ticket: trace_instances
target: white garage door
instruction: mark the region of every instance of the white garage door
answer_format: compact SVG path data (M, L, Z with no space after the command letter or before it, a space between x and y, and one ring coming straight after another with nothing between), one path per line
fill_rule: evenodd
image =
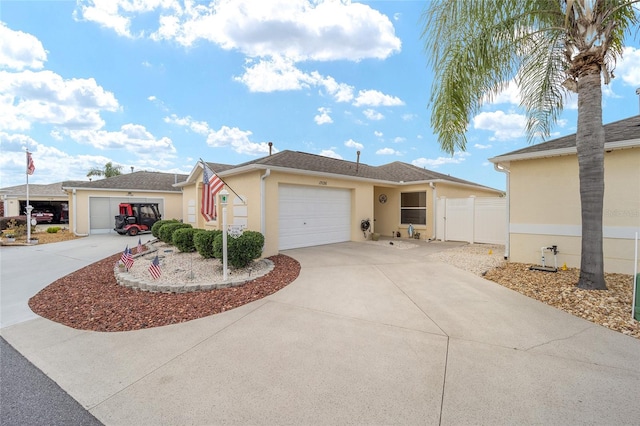
M282 185L279 188L279 249L281 250L350 241L351 236L351 190Z

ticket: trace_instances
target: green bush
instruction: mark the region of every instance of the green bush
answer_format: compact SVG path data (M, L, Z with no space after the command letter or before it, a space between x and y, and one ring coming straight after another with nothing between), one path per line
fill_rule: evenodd
M192 228L192 225L178 222L169 222L171 223L166 223L160 227L159 234L159 239L164 242L168 244L172 244L172 240L173 234L177 229L184 228Z
M194 234L196 233L196 229L189 227L189 228L186 227L177 229L173 232L172 239L172 244L178 248L180 252L191 252L195 251L194 240Z
M242 268L247 266L253 260L261 256L264 243L264 237L261 233L254 231L244 231L242 235L236 238L228 236L227 241L227 255L229 264L236 268ZM221 259L223 255L222 238L222 233L215 237L213 246L214 256Z
M46 230L47 233L56 233L61 230L61 227L48 227Z
M14 228L18 226L25 226L26 230L26 216L15 216L11 217L6 217L0 218L0 230L10 229Z
M202 257L206 259L215 257L214 254L214 238L218 235L222 236L222 231L218 230L197 230L193 238L195 248Z
M156 238L160 238L159 232L161 227L165 224L170 223L180 223L178 220L174 219L170 219L168 220L160 220L155 222L152 226L151 231L152 235Z

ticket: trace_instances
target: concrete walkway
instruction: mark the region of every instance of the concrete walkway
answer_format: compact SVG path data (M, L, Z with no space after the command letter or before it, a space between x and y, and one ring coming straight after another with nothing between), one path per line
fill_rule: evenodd
M608 424L637 424L640 420L640 341L577 318L451 266L430 260L427 255L447 245L429 242L408 250L368 243L345 243L283 252L302 263L300 278L276 294L228 312L173 326L123 333L99 333L75 330L40 318L2 328L3 337L106 425L315 424Z

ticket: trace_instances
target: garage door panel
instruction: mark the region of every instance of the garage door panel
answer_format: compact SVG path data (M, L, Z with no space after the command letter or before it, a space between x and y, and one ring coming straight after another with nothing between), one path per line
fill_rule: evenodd
M119 203L159 203L159 212L164 213L164 200L159 198L115 197L89 197L89 225L91 234L102 234L115 232L113 229L115 225L115 216L119 214Z
M282 185L279 191L279 245L281 250L288 249L349 241L351 233L351 190L327 188L302 187Z

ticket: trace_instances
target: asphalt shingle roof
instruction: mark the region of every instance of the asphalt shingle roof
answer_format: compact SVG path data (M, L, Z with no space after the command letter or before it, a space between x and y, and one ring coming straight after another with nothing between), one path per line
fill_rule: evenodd
M67 193L62 190L62 181L57 183L47 184L29 184L29 192L30 196L37 197L67 197ZM26 184L18 185L19 186L8 187L0 189L0 194L7 195L24 196L26 193Z
M640 115L629 118L604 125L605 139L605 143L612 142L630 140L640 138ZM546 142L534 145L494 157L496 158L513 155L541 152L558 149L576 147L576 134L572 134Z
M130 173L93 181L66 181L62 183L62 187L67 188L106 189L153 191L180 192L182 190L173 186L176 183L186 180L187 175L179 174L155 172L140 171L138 172Z
M412 182L438 180L443 180L457 183L485 187L476 183L456 178L401 162L395 162L380 166L371 166L366 164L332 158L319 155L296 151L285 150L272 155L241 164L237 166L230 166L227 170L254 165L261 165L267 167L289 168L293 171L300 170L341 175L345 176L392 182Z

